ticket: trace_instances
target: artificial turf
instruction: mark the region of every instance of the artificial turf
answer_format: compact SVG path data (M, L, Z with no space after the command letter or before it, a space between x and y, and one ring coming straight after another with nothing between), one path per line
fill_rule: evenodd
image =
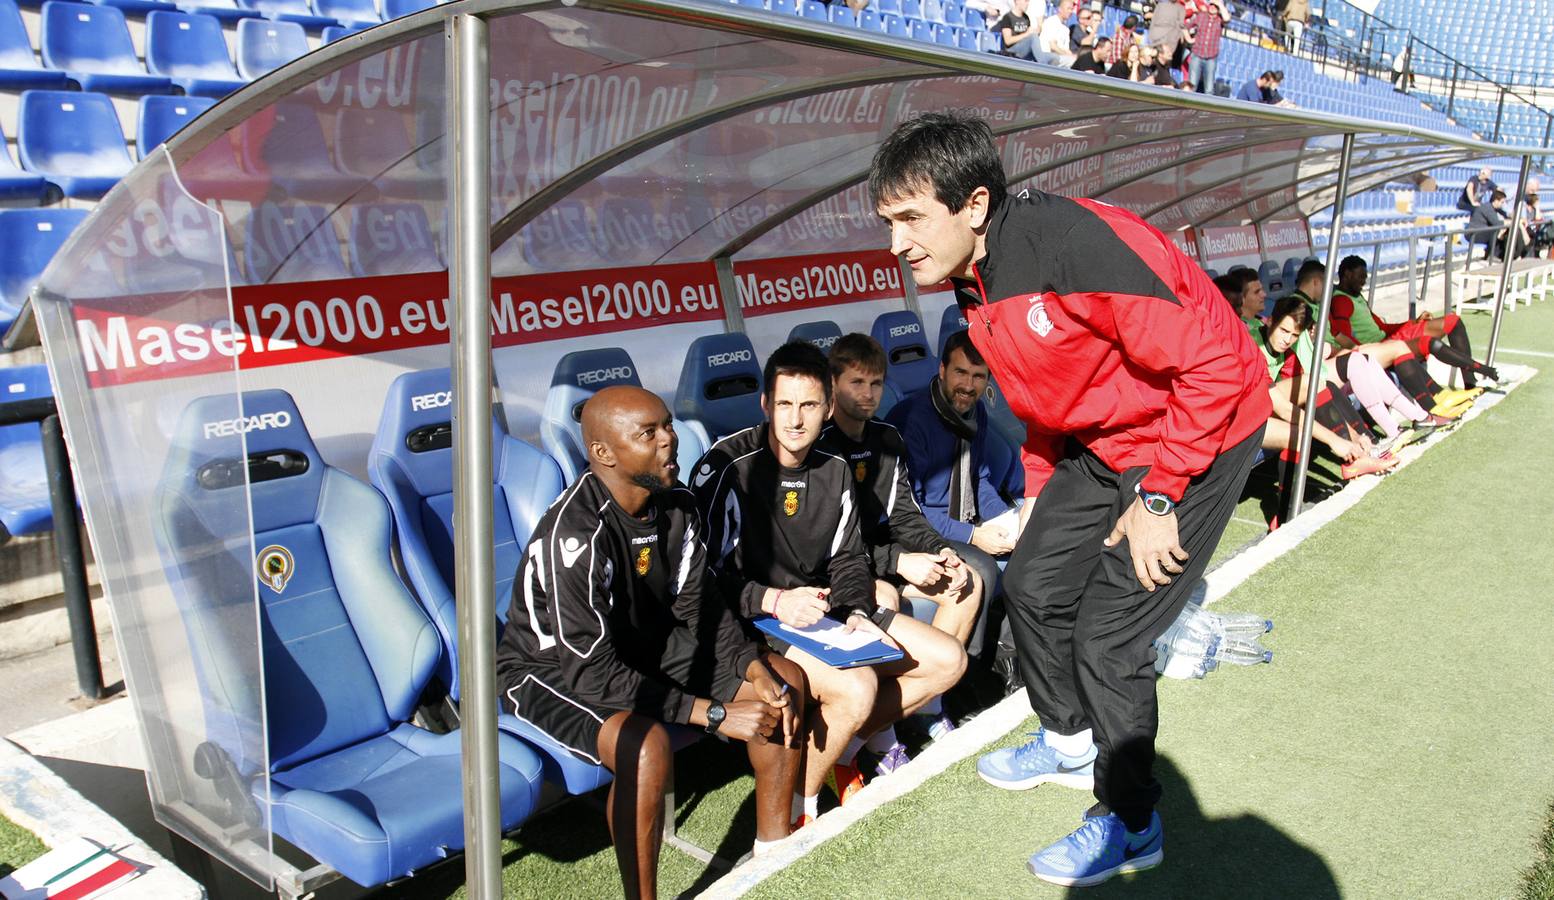
M1275 618L1273 665L1217 672L1202 682L1161 681L1160 777L1165 789L1166 862L1161 868L1089 892L1095 896L1497 897L1520 892L1554 788L1547 748L1554 744L1554 710L1545 700L1554 676L1554 636L1547 612L1547 561L1554 558L1554 507L1542 493L1554 474L1554 376L1542 374L1405 470L1387 478L1351 511L1251 578L1223 601L1224 608L1255 610ZM1026 857L1076 826L1089 795L1053 786L1012 794L982 784L970 758L866 819L758 887L757 897L970 896L1058 896L1026 872ZM1554 303L1510 315L1501 347L1554 353ZM1506 353L1502 360L1550 365L1549 359ZM1477 316L1469 325L1481 349L1485 322ZM1546 886L1551 877L1546 860L1537 879ZM1019 743L1018 731L995 744Z
M1535 847L1535 858L1531 867L1524 873L1521 895L1522 900L1554 900L1554 806L1551 806Z
M36 836L0 815L0 878L8 875L16 869L43 855L48 849Z

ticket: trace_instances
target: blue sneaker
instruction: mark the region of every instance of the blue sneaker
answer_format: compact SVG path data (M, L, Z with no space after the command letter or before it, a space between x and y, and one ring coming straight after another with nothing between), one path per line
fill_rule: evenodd
M1090 886L1099 884L1118 874L1147 870L1160 864L1163 859L1163 830L1158 813L1153 813L1148 827L1143 833L1132 834L1115 814L1085 818L1083 824L1071 834L1032 856L1028 863L1028 870L1043 881L1065 886Z
M1045 742L1045 729L1032 733L1034 739L1018 747L995 750L983 755L978 761L977 770L980 777L989 784L1008 790L1026 790L1048 782L1085 790L1094 790L1094 767L1097 751L1093 744L1085 756L1078 758L1065 757Z

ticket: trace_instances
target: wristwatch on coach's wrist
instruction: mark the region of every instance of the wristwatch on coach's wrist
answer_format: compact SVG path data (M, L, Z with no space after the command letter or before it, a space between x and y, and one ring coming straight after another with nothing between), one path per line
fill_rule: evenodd
M707 723L705 727L705 731L710 734L716 734L725 718L726 712L724 705L722 703L714 701L706 708L706 715Z
M1177 502L1162 493L1145 491L1140 483L1135 489L1142 502L1146 511L1157 516L1165 516L1173 513Z

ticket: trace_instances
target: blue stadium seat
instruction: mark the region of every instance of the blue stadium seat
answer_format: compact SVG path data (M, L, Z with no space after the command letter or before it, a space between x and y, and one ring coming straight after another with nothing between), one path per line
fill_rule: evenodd
M372 26L365 22L350 26L339 25L333 26L327 26L321 31L322 39L325 44L332 43L350 35L358 33Z
M871 32L878 32L883 30L883 26L880 19L880 15L874 7L869 7L859 14L857 23L859 28Z
M244 393L241 412L268 425L246 432L247 460L232 458L232 440L206 437L206 423L236 417L236 397L207 397L189 404L180 419L157 492L156 532L192 643L222 646L218 585L202 585L206 571L242 568L276 574L257 579L267 720L270 826L275 834L362 886L374 886L426 867L463 845L460 733L434 734L409 722L441 656L436 630L396 574L390 552L393 524L387 502L368 485L323 462L291 397L281 390ZM519 826L537 806L543 767L536 753L512 736L499 734L499 796L503 831ZM257 561L247 561L247 541L234 560L212 542L206 522L228 516L234 503L250 506ZM213 654L199 656L196 675L207 685L244 674L220 669L232 663ZM251 483L230 474L246 465ZM206 689L208 699L221 696L219 687ZM261 786L253 802L267 801Z
M830 22L830 13L826 4L816 0L800 0L801 4L800 14L805 18L823 22Z
M1275 261L1269 260L1261 263L1258 269L1259 280L1270 297L1282 293L1294 285L1287 285L1283 277L1281 265Z
M925 388L937 373L937 359L930 349L922 323L917 313L907 310L898 310L881 314L873 323L870 334L884 347L887 361L886 381L905 397Z
M245 171L263 175L292 199L318 200L334 203L364 186L362 178L339 170L333 163L318 114L313 106L290 99L282 99L273 104L273 119L261 138L245 140L240 149L240 160ZM267 23L264 27L301 29L294 23ZM250 23L246 21L240 24L240 30Z
M263 17L257 10L239 6L236 0L197 0L193 2L180 4L179 9L187 13L209 15L223 22L238 22L244 19Z
M379 14L374 0L314 0L314 7L320 16L331 18L347 28L358 30L380 24L382 20Z
M586 468L586 455L581 438L580 416L585 401L600 389L615 385L642 386L634 362L625 350L618 348L600 348L568 352L558 363L545 401L541 423L541 439L544 449L559 463L568 483L572 483ZM675 418L674 427L679 438L678 462L682 473L689 472L708 447L707 437L700 428Z
M985 31L988 25L982 12L970 9L964 9L963 14L963 26L977 31Z
M396 522L396 535L406 573L439 633L445 650L436 675L455 703L460 699L455 601L455 574L452 530L454 463L452 444L452 382L449 368L401 374L390 386L368 461L370 480L387 497ZM562 471L551 457L507 434L498 417L493 416L494 527L497 617L504 625L510 588L532 529L563 488Z
M740 332L701 336L693 341L687 351L674 403L674 414L682 419L699 423L711 442L763 422L764 416L759 399L762 388L762 367L747 336Z
M901 0L875 0L870 8L876 9L882 15L887 14L893 14L900 15L901 11Z
M913 40L925 43L935 43L937 39L937 28L931 23L917 18L910 21L910 36Z
M30 38L25 28L18 8L13 3L0 3L0 89L11 90L42 89L66 89L69 85L69 77L63 72L42 68L34 55Z
M944 309L941 317L940 326L937 338L937 356L942 358L945 343L951 335L968 327L968 322L957 304L951 304Z
M117 8L129 15L144 16L154 11L164 11L173 12L178 10L177 5L169 0L92 0L92 2L105 6Z
M26 91L21 96L17 139L20 161L24 169L42 176L66 196L75 199L99 199L133 167L119 121L110 99L105 94L84 92Z
M743 6L749 8L762 9L766 9L766 0L736 0L736 5Z
M0 245L6 248L0 256L0 335L9 328L26 302L33 286L66 238L86 218L88 210L52 208L48 209L20 209L0 210Z
M965 24L965 10L958 2L946 2L942 5L940 21L944 24L954 26L961 26Z
M215 17L154 10L146 18L146 58L148 69L154 74L168 77L188 95L219 98L244 85L229 56L220 23Z
M0 200L34 204L46 200L50 190L48 182L43 176L25 171L18 166L5 146L5 135L0 131ZM0 334L5 329L0 325Z
M138 60L123 13L119 9L61 0L48 0L42 7L40 47L45 67L63 71L84 90L136 95L143 94L170 93L173 88L171 80L162 76L148 74Z
M137 137L137 148L140 158L144 159L158 146L206 110L215 104L216 100L208 97L181 97L161 95L143 96L139 102Z
M263 19L251 18L238 23L236 61L241 78L252 81L306 54L309 50L303 26L294 22L274 22Z
M893 14L881 14L880 18L882 30L887 34L894 37L911 38L911 30L906 21L901 16Z
M828 320L821 320L813 322L805 323L793 327L786 338L788 342L800 340L807 341L814 344L822 350L828 352L830 348L842 335L840 328L835 322Z
M306 0L237 0L238 6L250 9L273 21L296 23L309 30L319 30L330 25L342 24L330 17L315 13Z
M1281 271L1282 279L1286 290L1292 290L1295 288L1298 271L1302 264L1302 259L1298 257L1290 257L1284 261Z
M425 210L420 204L405 203L399 204L378 203L352 205L348 240L353 274L360 277L443 271L446 267L439 255Z
M967 28L956 29L957 45L960 49L971 51L980 51L979 35L971 29Z
M832 24L852 26L860 25L858 14L844 3L832 3L829 7L829 20Z
M337 235L324 207L314 205L265 202L252 211L245 223L244 261L249 285L277 282L306 282L350 277L341 255Z
M922 0L900 0L900 13L904 18L911 19L922 19Z
M53 530L53 519L39 423L29 422L0 427L0 530L0 543L14 536L40 534ZM39 364L0 369L0 403L51 397L52 391L46 365Z

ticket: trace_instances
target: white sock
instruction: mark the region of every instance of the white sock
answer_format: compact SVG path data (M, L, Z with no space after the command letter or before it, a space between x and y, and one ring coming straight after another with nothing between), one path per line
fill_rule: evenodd
M850 739L843 752L838 759L837 763L843 765L852 765L859 750L864 746L864 742L855 736Z
M1045 730L1045 743L1066 757L1075 758L1087 755L1093 743L1093 730L1087 728L1073 735L1063 735L1049 729Z
M932 698L920 708L918 715L921 715L932 718L937 718L943 714L942 699L942 695Z
M803 814L807 816L812 820L818 818L818 806L819 794L802 798Z
M871 753L880 754L886 753L898 742L893 724L884 728L869 738L865 745Z
M771 851L780 840L766 841L756 838L754 842L752 850L753 856L758 857L762 856Z

